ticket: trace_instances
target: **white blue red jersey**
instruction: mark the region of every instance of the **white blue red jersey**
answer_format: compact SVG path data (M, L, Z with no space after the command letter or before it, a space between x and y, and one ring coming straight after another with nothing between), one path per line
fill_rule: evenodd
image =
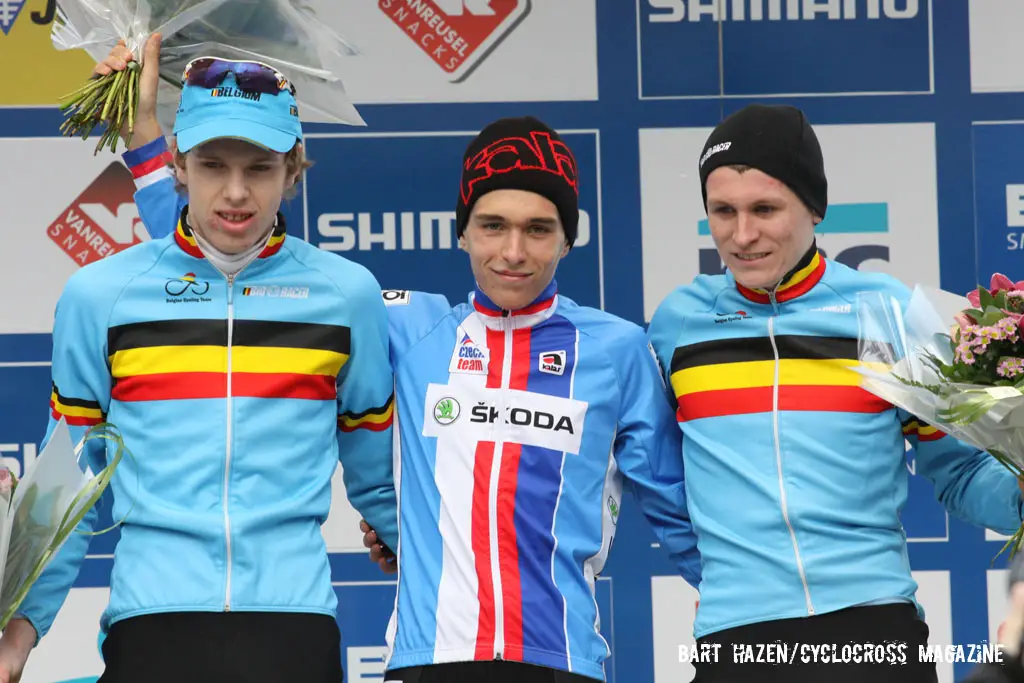
M399 583L395 611L388 629L389 669L444 662L501 659L534 663L603 680L608 647L602 636L594 586L611 549L624 487L631 488L655 532L689 582L699 583L700 563L686 509L680 438L657 366L640 327L562 297L553 282L534 304L515 312L501 311L477 289L466 303L451 307L443 296L418 292L387 292L401 462L395 473L400 507Z

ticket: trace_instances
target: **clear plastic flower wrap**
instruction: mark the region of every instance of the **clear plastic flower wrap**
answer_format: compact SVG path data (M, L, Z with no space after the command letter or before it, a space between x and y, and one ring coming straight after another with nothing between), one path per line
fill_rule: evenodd
M300 114L305 123L366 124L346 95L341 79L343 60L359 52L316 15L312 8L299 0L59 0L51 38L58 50L83 49L98 62L122 39L137 60L143 59L143 48L152 33L161 33L159 108L157 117L163 130L172 130L185 65L199 55L261 62L279 70L295 85ZM60 105L67 118L61 130L66 134L87 138L97 126L106 126L96 152L108 145L114 152L119 132L124 126L130 136L137 104L140 62L136 60L126 69L86 82L83 87L61 99Z
M54 430L45 448L19 479L4 467L0 476L0 632L4 629L15 614L32 586L56 555L87 513L98 501L108 486L127 449L119 432L112 424L102 423L89 429L77 446L73 443L66 422L62 418ZM100 472L94 473L85 462L83 446L92 439L103 439L111 444L107 449L108 464ZM103 530L83 533L98 535L116 528L119 523Z
M916 286L905 305L893 297L879 293L862 293L858 299L860 371L865 389L953 437L989 453L1020 479L1024 475L1024 282L1015 283L997 273L989 288L980 287L965 297L925 286ZM1024 524L1006 545L1014 556L1024 540Z

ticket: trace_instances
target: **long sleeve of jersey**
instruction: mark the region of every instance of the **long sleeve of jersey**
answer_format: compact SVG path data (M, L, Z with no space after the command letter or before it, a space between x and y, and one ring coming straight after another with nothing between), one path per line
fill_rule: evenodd
M387 314L377 282L368 271L359 266L365 276L350 279L346 293L359 316L352 320L350 354L338 378L338 437L339 453L347 495L353 506L374 529L388 547L397 548L398 537L397 500L394 485L393 439L394 383L390 360Z
M966 522L989 528L1000 533L1011 535L1017 531L1022 521L1022 496L1015 476L994 458L987 453L966 444L900 410L904 435L915 450L916 473L925 477L934 484L936 497L950 514Z
M122 159L132 174L136 188L134 199L141 218L152 240L167 236L176 229L181 210L186 202L186 197L176 190L174 177L168 165L172 159L164 138L160 137L134 150L130 150L122 154Z
M106 330L104 318L106 309L102 294L87 290L77 272L69 280L57 304L53 332L52 381L48 424L40 449L44 449L61 418L65 419L73 442L78 443L90 427L103 421L109 405L111 381L106 362L105 350ZM45 636L50 629L78 574L87 551L98 513L95 505L79 524L77 531L87 533L72 533L54 559L30 590L18 612L34 626L38 638ZM82 452L82 469L87 463L96 474L106 465L105 439L89 439ZM109 488L103 496L109 501Z
M684 579L696 588L701 579L701 561L697 546L697 539L687 510L682 453L681 433L674 418L674 412L666 402L664 384L642 332L638 329L635 335L630 335L616 355L615 364L622 400L615 450L617 465L659 540L677 566Z

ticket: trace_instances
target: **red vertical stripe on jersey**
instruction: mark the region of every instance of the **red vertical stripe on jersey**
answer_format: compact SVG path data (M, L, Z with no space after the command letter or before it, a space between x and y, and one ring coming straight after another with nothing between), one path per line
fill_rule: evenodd
M499 478L498 509L498 540L499 568L501 576L504 655L504 659L516 661L522 658L523 648L522 600L518 550L515 522L515 504L518 472L521 449L521 444L505 443L503 447Z
M489 487L495 444L491 442L478 442L475 453L471 535L478 583L478 600L479 604L478 627L475 659L489 660L493 658L494 637L496 618L491 566L489 524Z
M472 506L472 541L478 585L479 612L475 656L479 660L493 660L496 622L496 608L494 590L494 579L491 568L490 535L490 483L495 447L494 442L479 442L476 448L474 470L474 486ZM488 363L487 388L497 388L501 387L505 348L504 333L487 328Z
M527 390L528 379L530 370L531 334L531 328L514 330L512 344L512 363L509 388L522 391Z
M519 444L505 443L502 450L502 458L499 476L498 511L498 543L501 578L504 646L506 659L517 660L523 657L522 583L519 568L518 544L515 521L515 505L521 448ZM512 357L509 389L526 391L531 367L531 328L514 330L511 353Z

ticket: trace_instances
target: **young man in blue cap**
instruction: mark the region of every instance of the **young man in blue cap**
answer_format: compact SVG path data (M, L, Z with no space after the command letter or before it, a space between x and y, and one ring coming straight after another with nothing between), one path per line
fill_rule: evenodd
M175 175L189 196L171 235L141 244L81 269L69 279L58 304L53 334L53 390L46 439L61 418L79 439L88 426L106 420L118 426L134 457L122 460L111 485L113 519L125 517L112 571L110 601L100 623L105 632L103 683L205 681L337 683L342 677L335 594L320 526L330 510L332 476L341 458L349 498L359 512L378 523L390 545L398 542L391 451L392 380L386 313L377 282L364 267L287 236L279 205L301 173L301 127L292 88L282 75L263 65L199 57L186 67L176 125ZM17 682L33 645L48 632L80 568L90 536L74 533L28 596L0 642L0 682ZM94 472L107 458L99 439L85 444ZM155 96L155 68L143 73ZM97 513L93 510L82 526L92 529ZM146 64L157 65L152 43Z

